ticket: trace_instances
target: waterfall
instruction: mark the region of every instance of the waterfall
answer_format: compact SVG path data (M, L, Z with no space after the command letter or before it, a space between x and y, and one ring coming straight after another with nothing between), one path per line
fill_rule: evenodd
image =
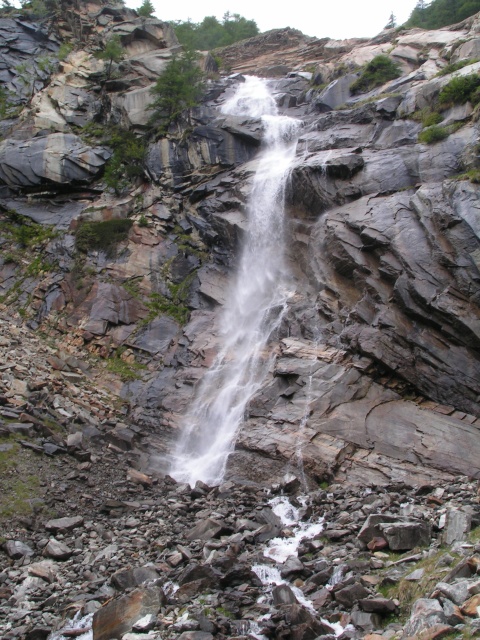
M284 199L285 185L294 156L300 122L288 117L278 115L275 102L268 89L266 81L253 77L247 77L245 83L241 84L233 97L224 104L222 113L262 119L264 131L263 146L247 207L248 224L237 272L230 287L221 320L221 348L213 364L203 378L183 423L182 434L173 455L173 462L170 472L177 480L194 484L198 479L210 484L217 484L222 480L229 454L232 450L249 401L260 387L275 356L268 348L269 338L280 325L291 292L288 272L284 255Z

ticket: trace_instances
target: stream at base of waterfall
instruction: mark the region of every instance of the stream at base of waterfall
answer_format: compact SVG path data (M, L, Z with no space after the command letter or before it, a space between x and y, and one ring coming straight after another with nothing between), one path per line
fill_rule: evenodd
M273 589L280 585L286 585L292 592L297 602L313 614L318 615L312 603L303 593L300 589L281 576L282 565L289 559L298 557L298 549L302 541L316 538L323 532L325 525L324 517L312 522L308 520L302 520L302 508L296 506L285 496L276 496L269 501L272 510L285 527L284 534L269 541L263 548L265 563L252 565L252 570L260 579L263 584L264 594L259 598L258 602L271 604L273 599ZM62 629L50 635L48 640L61 640L73 630L76 630L76 636L81 640L93 640L93 636L91 626L93 614L82 617L78 614ZM245 626L242 633L258 640L268 640L262 633L262 623L269 618L271 614L267 614L254 621L244 620ZM340 636L350 626L345 628L340 624L321 619L322 622L332 635ZM164 593L174 600L178 586L168 580L162 586ZM325 587L332 588L342 577L341 572L336 572ZM308 496L297 496L296 503L308 507Z
M232 450L249 401L260 387L272 363L274 357L269 348L269 340L279 327L286 310L288 300L292 293L292 285L285 259L284 220L285 185L293 162L301 121L278 115L275 101L269 91L266 80L247 76L232 98L225 102L222 113L262 119L264 132L263 144L247 207L248 223L237 272L230 285L221 320L221 348L213 364L200 383L193 401L184 419L180 438L172 455L173 461L169 473L178 481L194 485L198 479L210 485L218 484L223 478L228 457Z

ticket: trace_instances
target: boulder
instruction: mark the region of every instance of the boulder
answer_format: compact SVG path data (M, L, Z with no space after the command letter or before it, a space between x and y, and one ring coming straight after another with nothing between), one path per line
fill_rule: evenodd
M211 567L207 565L189 564L181 573L177 579L180 586L194 582L202 582L202 588L213 588L219 583L219 577L215 571Z
M137 587L147 582L151 582L158 579L159 575L153 567L146 566L144 567L138 567L131 569L121 569L112 575L111 580L114 587L120 591L124 591L133 587Z
M272 591L273 602L275 606L284 605L298 604L296 597L292 590L289 586L285 584L281 584L274 587Z
M334 595L336 601L341 605L345 607L351 608L357 601L361 600L365 600L369 595L369 591L359 583L355 581L355 583L347 586L343 588L336 591Z
M8 556L13 559L16 560L26 556L26 557L30 557L36 554L30 546L25 543L21 541L7 540L4 545L5 550Z
M123 112L128 124L134 127L146 127L153 114L153 111L150 106L154 98L151 92L153 85L145 87L133 89L122 94L117 100L119 107Z
M312 103L313 109L324 112L325 108L333 109L344 104L351 98L350 87L355 82L358 77L357 74L347 74L339 78L332 81L326 88L322 90Z
M461 580L452 584L445 582L440 582L435 585L435 590L439 592L445 596L455 604L458 605L462 605L469 597L469 593L468 589L469 585L469 582L465 580Z
M389 524L385 524L379 525L388 543L389 547L392 551L400 551L409 550L419 546L429 546L431 538L431 527L428 523L421 521L416 522L404 522Z
M73 552L67 545L53 538L49 540L49 541L43 550L42 555L56 560L62 561L67 560L72 556Z
M451 545L456 541L465 540L471 528L471 521L472 519L471 514L461 509L451 509L453 508L447 510L445 528L442 536L444 544Z
M462 60L467 60L476 59L480 58L480 37L468 39L466 42L460 43L458 47L456 47L450 59L450 63L455 63Z
M414 603L410 617L404 629L404 637L418 636L421 632L428 630L436 625L445 625L446 621L445 615L441 606L438 600L432 599L421 598Z
M112 600L95 612L92 623L93 633L94 640L112 640L120 637L124 634L130 631L135 623L146 615L151 614L156 615L165 601L165 597L162 590L158 587L149 587L147 588L137 589L128 594L114 600Z
M225 528L225 524L220 521L215 520L211 518L209 518L199 521L191 531L187 532L186 536L188 540L202 540L206 541L218 537Z
M397 515L383 514L373 514L369 515L357 535L358 539L366 543L369 543L377 537L381 537L382 529L381 525L384 524L398 522L401 518Z

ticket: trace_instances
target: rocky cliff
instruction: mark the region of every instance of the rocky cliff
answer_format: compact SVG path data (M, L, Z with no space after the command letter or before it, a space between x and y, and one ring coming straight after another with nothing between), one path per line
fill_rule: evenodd
M228 465L227 479L257 488L281 481L286 471L304 475L311 488L325 481L359 486L424 485L454 482L458 476L480 478L480 272L478 158L478 109L468 101L441 108L441 139L427 143L428 116L437 112L439 93L455 77L479 76L480 17L437 31L385 31L372 40L316 40L289 29L270 32L214 53L228 71L210 75L202 103L162 137L149 129L151 88L179 47L170 25L113 4L62 2L54 20L37 21L14 12L0 20L1 77L5 87L0 155L0 289L6 342L9 324L42 337L53 351L38 371L36 346L20 355L21 363L2 365L3 433L16 433L12 424L31 423L28 442L40 452L52 446L75 453L84 464L96 446L107 447L112 456L128 452L128 467L148 484L167 470L165 463L195 389L219 349L220 314L246 224L246 205L263 133L261 120L221 115L219 108L246 72L267 76L281 112L302 120L302 130L288 187L288 255L295 291L276 340L277 359L249 408ZM399 66L398 77L354 96L352 88L366 63L383 53ZM114 188L104 173L121 151L119 136L142 145L141 159L130 176L126 162ZM124 48L124 59L111 65L95 56L116 35ZM112 398L94 413L89 405L100 389ZM63 374L47 375L50 366Z

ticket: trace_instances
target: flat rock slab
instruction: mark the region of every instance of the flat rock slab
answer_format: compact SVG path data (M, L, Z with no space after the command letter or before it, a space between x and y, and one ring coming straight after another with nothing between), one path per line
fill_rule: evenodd
M468 513L459 509L448 509L446 516L446 523L443 535L443 541L445 545L450 545L457 541L465 540L471 528L471 514Z
M46 530L56 532L62 530L69 531L74 529L84 524L84 518L80 516L75 516L73 517L67 517L56 519L51 520L46 523L45 526Z
M207 541L218 536L225 527L224 523L208 518L201 521L185 536L189 540L203 540Z
M0 201L7 209L14 209L21 215L29 218L40 224L53 225L59 229L68 229L71 221L78 217L86 207L85 202L74 202L61 203L54 200L49 202L24 200L19 197L14 199L5 199Z

